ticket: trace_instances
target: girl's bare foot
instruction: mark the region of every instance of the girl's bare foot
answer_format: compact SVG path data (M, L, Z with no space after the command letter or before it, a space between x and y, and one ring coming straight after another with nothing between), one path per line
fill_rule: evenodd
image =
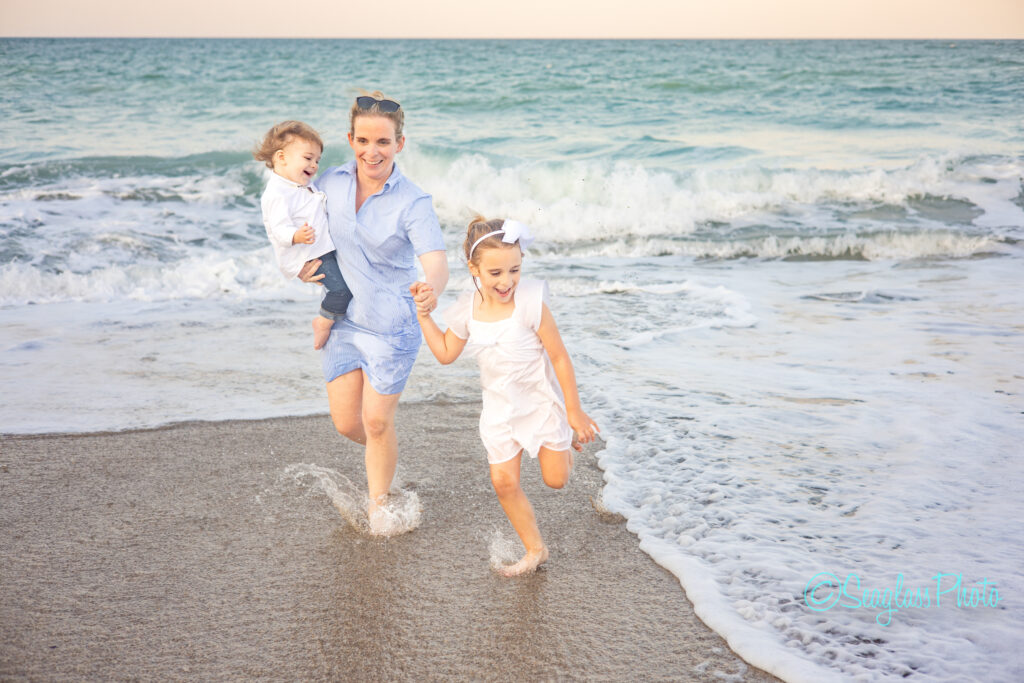
M312 325L314 332L314 348L318 350L322 348L328 339L334 323L333 320L318 315L313 321Z
M539 550L533 551L529 551L516 563L503 567L498 571L504 576L509 577L522 575L534 572L542 564L547 561L549 554L548 550L546 546L542 546Z

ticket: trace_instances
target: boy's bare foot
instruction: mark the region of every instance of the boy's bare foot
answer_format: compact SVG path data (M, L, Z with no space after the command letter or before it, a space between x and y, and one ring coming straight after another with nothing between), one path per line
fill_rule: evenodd
M503 567L498 571L504 576L509 577L522 575L534 572L542 564L548 560L549 552L546 546L542 546L538 551L529 551L516 563Z
M314 348L318 350L322 348L328 339L334 323L333 320L318 315L313 321L312 325L314 332Z

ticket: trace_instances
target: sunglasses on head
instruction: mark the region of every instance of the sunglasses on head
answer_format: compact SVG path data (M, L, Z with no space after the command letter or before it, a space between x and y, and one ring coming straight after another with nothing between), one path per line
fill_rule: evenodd
M371 96L360 96L356 98L356 103L359 108L363 110L369 110L376 106L380 112L389 113L396 112L401 106L399 103L389 99L377 99Z

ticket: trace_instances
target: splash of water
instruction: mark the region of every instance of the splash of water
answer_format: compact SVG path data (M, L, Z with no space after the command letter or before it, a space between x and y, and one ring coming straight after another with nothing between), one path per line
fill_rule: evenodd
M422 506L418 496L414 491L392 490L384 504L376 509L372 515L367 514L369 499L367 493L342 474L332 469L312 464L291 464L284 469L284 476L289 477L298 485L324 494L345 521L358 532L369 535L390 537L411 531L420 525Z
M500 571L505 567L518 561L522 556L525 550L517 537L512 537L506 538L500 529L495 529L492 534L489 546L490 564L491 568L496 571Z

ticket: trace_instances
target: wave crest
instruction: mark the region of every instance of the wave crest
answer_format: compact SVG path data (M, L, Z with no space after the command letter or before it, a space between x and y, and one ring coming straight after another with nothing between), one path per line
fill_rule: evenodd
M542 241L558 244L636 237L687 237L711 231L762 226L772 232L849 229L851 225L904 230L958 226L1002 228L1024 224L1024 211L1017 201L1024 172L1024 161L1006 158L956 157L926 157L905 168L849 170L805 169L775 169L752 166L721 169L697 169L683 173L649 168L636 163L591 161L566 164L522 164L505 166L480 155L463 156L445 161L410 154L410 174L433 194L438 213L445 223L462 227L473 210L495 217L513 217L531 224Z

